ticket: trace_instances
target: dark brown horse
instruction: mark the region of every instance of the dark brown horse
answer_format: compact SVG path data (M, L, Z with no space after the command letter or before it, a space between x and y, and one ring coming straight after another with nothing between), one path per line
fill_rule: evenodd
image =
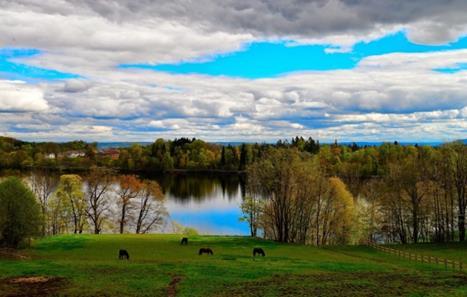
M183 245L188 245L188 238L184 237L184 239L183 237L180 244Z
M129 260L130 257L128 252L126 250L120 249L119 252L119 259L122 260L124 259Z
M265 254L265 253L263 249L261 248L254 248L253 251L253 256L255 257L257 254L263 256L264 258Z
M212 255L213 255L213 251L209 248L203 248L199 249L199 255L205 254Z

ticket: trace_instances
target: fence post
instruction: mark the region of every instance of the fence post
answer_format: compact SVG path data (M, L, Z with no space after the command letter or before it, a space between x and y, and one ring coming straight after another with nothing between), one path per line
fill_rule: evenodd
M448 268L448 264L447 259L444 259L445 269L446 271Z

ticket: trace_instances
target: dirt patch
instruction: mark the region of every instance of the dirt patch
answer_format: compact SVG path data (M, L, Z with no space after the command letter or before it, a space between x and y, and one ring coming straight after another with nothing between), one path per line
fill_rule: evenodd
M378 272L354 272L350 273L325 273L301 275L277 275L272 277L250 282L246 282L240 285L225 285L223 292L217 292L215 296L282 296L306 296L339 297L374 297L405 296L422 295L429 290L431 292L441 292L449 296L449 291L456 288L463 286L467 283L467 276L463 275L449 276L433 273L421 275L390 272L386 273Z
M180 276L174 276L169 284L169 285L167 288L167 296L170 297L175 297L177 292L177 287L178 283L182 280L182 277Z
M0 259L15 260L26 260L31 258L29 257L22 252L14 249L6 248L1 248L0 251Z
M18 277L5 279L0 281L0 293L3 293L2 296L9 297L39 297L52 296L56 295L59 291L65 287L66 283L66 279L58 277L38 276L24 276Z

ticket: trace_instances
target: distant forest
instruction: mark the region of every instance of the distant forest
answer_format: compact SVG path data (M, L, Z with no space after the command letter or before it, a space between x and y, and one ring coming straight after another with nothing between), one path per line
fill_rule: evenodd
M123 148L99 148L97 143L88 143L81 141L65 142L67 143L45 142L38 143L21 141L12 138L0 137L0 169L20 169L35 168L85 170L95 166L131 172L145 171L149 172L177 170L187 170L202 171L217 170L237 172L245 170L247 165L262 157L267 149L282 147L295 147L302 151L314 154L320 151L320 143L310 138L306 140L299 137L295 138L291 141L279 141L275 144L249 144L227 145L210 143L197 139L180 138L173 140L157 139L154 143L146 145L136 144ZM350 150L356 147L349 147Z

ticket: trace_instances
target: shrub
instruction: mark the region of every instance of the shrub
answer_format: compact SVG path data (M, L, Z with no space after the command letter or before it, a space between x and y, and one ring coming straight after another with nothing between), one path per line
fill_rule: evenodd
M11 177L0 183L0 244L6 246L16 248L27 239L39 234L42 223L42 218L40 212L40 207L34 195L23 183L19 178Z

